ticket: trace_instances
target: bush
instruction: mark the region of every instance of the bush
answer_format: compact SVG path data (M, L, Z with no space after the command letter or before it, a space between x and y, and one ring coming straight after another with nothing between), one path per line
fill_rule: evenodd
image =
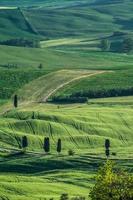
M70 149L69 151L68 149L68 155L71 156L72 156L76 153L74 151Z
M61 193L60 200L68 200L69 198L68 194L67 193L63 193L62 195Z
M116 156L118 154L116 152L112 152L112 156Z
M92 200L132 200L133 198L133 175L128 174L128 173L121 170L117 170L117 171L113 169L114 165L111 161L107 161L105 165L100 169L96 178L96 182L90 193L90 196Z

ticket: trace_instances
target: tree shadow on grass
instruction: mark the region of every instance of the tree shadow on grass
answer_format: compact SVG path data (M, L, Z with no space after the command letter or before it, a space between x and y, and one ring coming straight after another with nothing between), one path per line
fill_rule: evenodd
M9 157L4 160L0 162L0 172L7 172L26 174L42 173L47 173L51 171L75 169L76 170L87 170L91 171L97 170L97 169L101 163L103 163L102 159L100 160L96 160L90 159L86 160L86 159L79 156L74 157L62 156L63 157L52 156L48 155L48 156L31 155L27 155L19 154L21 155L16 155Z
M51 172L57 171L72 170L81 170L89 172L93 172L97 171L100 166L106 161L106 159L86 156L61 156L59 157L55 155L37 155L19 154L21 155L16 155L9 157L6 159L0 162L0 172L6 173L4 172L6 172L22 174L35 174L39 175L39 173L42 174L53 173ZM117 161L118 165L122 164L126 166L126 161ZM133 166L129 163L127 163L127 169Z

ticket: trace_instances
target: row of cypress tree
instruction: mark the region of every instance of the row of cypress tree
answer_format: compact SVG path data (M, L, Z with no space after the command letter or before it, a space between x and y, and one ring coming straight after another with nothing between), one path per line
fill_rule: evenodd
M49 153L50 151L50 141L49 137L45 137L44 139L43 148L46 153ZM25 151L28 146L28 140L27 136L23 136L22 139L22 147ZM56 149L58 153L61 153L62 149L62 143L61 139L58 139L57 144L57 148Z

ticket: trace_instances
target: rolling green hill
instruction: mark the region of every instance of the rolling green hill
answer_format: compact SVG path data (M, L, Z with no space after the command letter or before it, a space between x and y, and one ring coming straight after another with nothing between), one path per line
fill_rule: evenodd
M61 91L55 96L68 96L72 94L83 91L84 94L90 89L93 91L99 90L104 90L124 88L124 85L128 89L132 88L132 68L133 56L131 55L113 53L105 52L89 52L85 50L75 51L71 50L67 51L61 51L54 49L42 49L26 48L14 47L0 46L0 61L1 59L0 68L0 78L1 82L0 87L1 88L0 97L2 99L6 99L11 97L14 92L15 92L25 84L29 83L31 81L48 73L53 72L64 69L69 70L93 70L114 71L106 74L100 74L95 77L89 77L84 80L78 81L69 85L70 86L68 92L66 87L63 87ZM38 66L42 63L43 68L39 70ZM49 79L48 80L45 86L47 86ZM99 83L97 86L97 80ZM89 88L87 87L89 83ZM74 86L75 83L77 84Z
M85 78L69 84L60 89L55 93L52 96L53 100L60 101L63 99L63 101L73 97L77 98L81 97L94 98L102 97L119 96L126 96L133 95L133 70L122 70L118 71L113 71L109 73L106 73L94 76L87 78Z
M0 171L1 171L0 178L0 193L2 197L19 200L29 199L33 200L42 198L53 198L58 199L60 194L65 191L71 196L79 195L87 197L90 189L94 183L94 177L98 167L105 161L104 150L104 139L109 138L111 142L111 153L115 152L117 156L111 156L112 159L116 161L118 165L123 167L132 172L133 161L132 158L132 137L133 127L132 123L133 117L133 97L122 98L116 98L93 100L88 104L60 105L60 106L49 104L39 104L33 103L22 105L17 109L13 109L9 106L10 110L1 115L0 120L0 144L2 152L1 154ZM19 155L16 151L21 147L21 137L27 134L29 146L26 155ZM51 155L45 155L43 151L43 140L46 136L50 137L51 147ZM62 138L62 151L61 155L57 155L56 150L56 143L58 138ZM67 151L72 148L75 152L75 156L68 156ZM34 111L34 119L31 119ZM28 182L28 187L24 184ZM7 109L7 103L4 107Z
M29 149L37 149L41 151L43 138L45 136L50 136L52 144L51 145L52 151L54 151L54 145L56 144L56 140L60 137L64 141L63 150L71 149L75 149L77 151L86 152L90 149L93 149L102 147L106 137L110 138L112 142L112 146L117 147L132 147L132 120L133 120L131 98L129 98L129 103L125 104L125 109L123 109L123 105L118 105L118 102L116 100L116 106L110 107L109 109L108 102L103 106L99 106L97 102L92 106L91 101L89 105L78 105L62 106L37 104L28 104L24 106L23 105L17 110L13 110L6 112L1 119L1 123L0 127L1 133L1 141L8 144L14 146L19 147L20 143L19 139L23 134L27 134L29 138ZM32 121L33 110L36 118Z
M23 37L30 38L37 38L36 32L35 31L32 27L24 17L23 14L20 9L12 9L8 8L10 9L0 9L0 41L12 38L19 38Z
M35 1L19 1L20 5L16 5L15 1L10 4L9 1L4 1L5 3L1 1L0 5L5 5L20 6L29 5L29 7L18 9L0 9L1 27L1 32L0 37L2 40L8 38L15 37L37 38L42 40L46 40L60 38L82 38L80 39L88 38L86 39L99 38L104 37L110 35L114 32L119 31L127 33L132 33L133 29L132 22L132 11L133 5L132 1L113 1L110 5L110 1L100 1L100 3L92 1L83 1L81 2L73 0L69 1L37 1L38 6L34 6ZM12 26L12 29L8 28ZM10 31L13 30L14 32ZM21 26L18 25L21 24Z
M120 42L127 37L133 37L133 27L132 20L133 0L127 0L37 0L0 0L0 42L14 38L16 39L23 38L27 40L39 40L40 44L40 48L33 48L9 46L0 45L0 200L55 200L59 199L62 193L68 193L70 198L77 196L81 196L89 200L89 191L94 184L94 180L97 170L106 160L104 143L105 139L109 139L111 144L110 153L110 159L116 162L117 168L122 167L130 173L133 173L133 54L119 53L115 53L120 47ZM111 43L111 52L102 52L100 47L101 39L108 39ZM50 142L50 154L44 153L44 138L49 136ZM28 146L25 153L22 149L22 136L27 136L28 142ZM60 137L62 144L62 149L61 154L57 153L57 142ZM13 98L14 94L18 94L18 107L14 109L13 102ZM73 151L73 155L69 155L69 150ZM77 103L79 98L83 103ZM112 98L98 98L112 96Z
M78 80L83 79L87 77L96 76L94 75L105 73L104 71L100 71L82 70L75 70L77 71L71 70L61 70L56 72L50 73L47 75L45 75L35 80L24 86L24 88L20 89L17 94L18 94L20 99L23 101L43 102L45 102L60 89L71 83L75 82Z

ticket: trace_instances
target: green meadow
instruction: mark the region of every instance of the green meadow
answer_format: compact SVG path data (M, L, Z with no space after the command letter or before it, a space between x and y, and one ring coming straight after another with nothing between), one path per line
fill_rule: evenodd
M109 138L111 144L110 153L110 159L116 163L117 169L122 168L132 174L133 172L133 56L132 52L123 54L120 50L120 44L125 38L133 36L132 12L133 8L133 2L130 0L119 1L113 0L84 0L80 1L74 0L13 0L0 0L0 42L9 40L22 38L30 41L38 41L39 47L35 48L0 45L0 200L38 200L59 199L62 193L68 193L70 198L80 196L90 200L89 193L95 182L95 178L98 170L106 161L104 141ZM102 51L100 45L103 38L111 42L110 51ZM44 138L49 136L50 142L50 152L45 154L44 147ZM22 148L22 139L25 135L28 140L28 146L25 153ZM61 153L57 153L57 140L61 139L62 145L62 149ZM15 93L18 97L18 107L14 108L13 102ZM78 103L80 98L84 98L84 103ZM74 97L75 103L71 101ZM73 155L69 155L71 150Z
M10 199L38 199L53 198L58 199L61 193L67 192L71 197L77 195L87 197L90 189L94 183L94 178L98 167L104 163L106 159L104 151L104 139L109 138L111 142L111 154L115 152L116 156L111 155L111 158L116 162L118 167L122 167L131 172L132 172L133 163L132 156L132 137L133 127L132 123L133 119L133 97L122 97L120 98L98 99L92 100L87 104L60 105L35 103L23 104L22 103L18 109L13 109L11 105L9 107L10 109L1 115L0 125L1 147L4 151L1 155L0 169L1 173L0 178L0 186L1 196ZM26 155L18 155L17 152L20 151L21 139L23 135L27 136L29 144ZM45 154L43 148L43 140L47 135L50 139L51 145L51 153L48 155ZM62 142L62 152L59 156L56 150L57 138L61 138ZM68 149L73 149L76 154L73 156L68 156ZM35 115L35 119L32 119L33 111Z

